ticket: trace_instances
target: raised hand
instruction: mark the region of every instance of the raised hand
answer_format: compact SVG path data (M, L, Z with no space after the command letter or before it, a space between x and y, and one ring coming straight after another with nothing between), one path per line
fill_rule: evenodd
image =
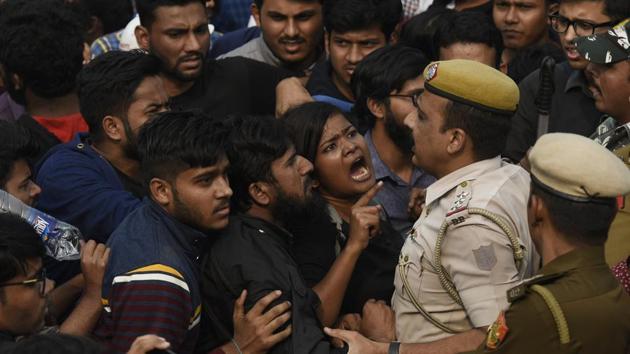
M350 234L346 247L356 247L361 250L366 248L370 239L380 234L380 215L381 205L371 206L368 205L382 187L384 182L379 181L358 200L353 206L351 210L350 225Z

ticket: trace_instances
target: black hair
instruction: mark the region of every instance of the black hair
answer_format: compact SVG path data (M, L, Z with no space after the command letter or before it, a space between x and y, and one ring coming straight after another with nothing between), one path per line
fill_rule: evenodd
M584 244L594 246L602 245L606 242L609 229L615 216L618 211L615 198L609 198L608 202L603 201L593 202L588 202L574 201L564 198L552 193L546 189L549 187L539 185L535 180L532 180L531 187L531 194L540 197L547 208L549 212L549 216L554 227L566 237L568 241L579 244Z
M439 50L436 52L434 36L437 29L447 15L455 12L450 9L438 7L433 7L426 11L409 19L402 27L398 44L419 49L427 56L430 61L437 61L439 58Z
M325 126L328 119L337 114L341 115L347 118L342 111L335 106L322 102L309 102L293 108L286 112L281 119L284 123L287 129L289 136L292 140L297 154L302 156L314 163L317 153L320 140Z
M145 78L160 74L160 61L155 57L138 50L129 52L117 51L109 52L97 57L82 69L77 78L77 90L81 113L89 127L91 137L96 141L101 140L103 133L102 122L104 117L110 115L126 118L129 106L134 100L134 94L138 87Z
M52 334L37 334L26 338L16 343L9 354L99 354L106 354L105 348L95 341L85 336L76 336L58 333Z
M0 283L5 283L17 276L22 275L26 275L28 271L28 260L43 258L45 251L43 242L32 226L17 215L6 213L0 213ZM4 293L0 287L0 301L4 301Z
M445 15L443 20L439 24L436 30L434 39L435 47L434 51L439 54L441 48L446 48L457 43L479 43L495 49L495 68L499 68L501 61L501 57L503 50L503 40L500 32L495 26L491 18L482 12L472 11L466 11L462 12L455 12Z
M153 178L159 178L172 181L183 171L191 168L212 166L219 162L225 155L224 143L228 132L225 125L219 121L211 119L208 115L195 111L173 111L161 113L141 127L138 137L138 150L146 184Z
M333 31L340 33L345 33L349 31L362 30L377 24L384 34L388 42L397 25L402 18L402 5L400 0L326 0L323 5L323 20L325 29L329 34Z
M159 7L184 6L192 3L200 3L205 10L205 2L202 0L136 0L136 6L137 10L140 20L141 25L149 29L156 19L155 12Z
M0 189L5 189L5 186L16 162L23 159L30 163L40 154L40 147L32 137L29 131L13 121L6 121L0 120Z
M5 75L8 79L15 73L23 80L23 84L36 95L47 99L59 97L71 93L75 88L75 82L76 76L81 69L83 61L84 39L80 22L75 13L60 0L10 0L3 3L0 7L0 61L4 67ZM25 104L24 98L17 95L13 86L12 80L7 80L7 88L12 96L18 103Z
M273 162L283 156L292 145L285 128L279 120L272 116L231 116L229 122L231 131L226 150L227 156L230 162L229 175L230 184L233 191L233 203L237 210L244 212L250 208L251 200L248 190L251 184L257 182L275 182L271 166Z
M323 3L323 0L290 0L290 1L306 3L311 3L316 2ZM254 4L259 8L257 9L261 9L264 2L264 0L253 0Z
M100 20L103 26L103 33L108 34L123 29L133 17L133 8L131 0L81 0L89 15L96 17Z
M563 50L554 43L546 42L536 45L518 50L513 58L509 62L507 75L518 84L522 80L530 74L540 68L543 60L545 57L550 56L554 58L557 64L566 60Z
M394 46L387 46L378 49L368 55L358 64L352 77L351 83L353 94L356 99L353 109L360 123L360 131L374 127L375 119L366 104L369 98L382 102L388 103L388 97L392 91L400 90L407 81L422 75L424 69L430 62L419 49L396 45Z
M494 157L500 155L505 146L510 128L510 117L511 116L487 111L462 103L453 101L449 101L445 109L445 119L442 131L449 129L458 128L462 129L472 141L475 156L478 160L482 160Z
M603 13L607 16L611 18L612 22L618 22L626 18L630 17L630 2L627 0L560 0L560 4L565 3L595 2L602 2L604 5L604 9Z

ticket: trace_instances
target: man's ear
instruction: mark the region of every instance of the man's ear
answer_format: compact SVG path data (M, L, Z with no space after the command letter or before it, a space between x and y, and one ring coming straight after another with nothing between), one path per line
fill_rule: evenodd
M549 212L542 199L538 196L534 194L531 194L528 204L528 213L530 226L530 230L533 232L535 229L539 228L546 223L549 222Z
M124 129L123 121L119 118L114 116L108 115L103 118L102 123L102 128L105 135L111 140L118 142L122 140L125 134Z
M324 33L324 38L325 44L324 46L327 56L331 55L330 54L329 45L330 47L330 34L329 32L325 30Z
M367 107L374 116L378 119L383 119L385 116L385 104L382 102L372 98L368 98L367 101Z
M270 205L272 201L273 195L272 197L271 191L272 187L269 183L261 182L256 182L249 185L248 190L249 195L253 202L261 206L266 207Z
M172 204L173 198L173 192L171 184L167 181L159 178L153 178L149 183L149 189L151 198L156 202L165 208Z
M255 21L257 26L260 27L260 22L261 24L260 17L261 13L259 12L261 11L256 4L252 2L250 9L251 14L253 17Z
M150 37L148 29L145 27L140 25L135 28L134 32L136 39L137 42L140 48L148 51L150 47Z
M448 138L449 140L447 146L447 152L451 155L455 155L459 154L465 150L466 144L470 143L467 135L463 129L457 128L452 128L454 129L449 129L448 134Z

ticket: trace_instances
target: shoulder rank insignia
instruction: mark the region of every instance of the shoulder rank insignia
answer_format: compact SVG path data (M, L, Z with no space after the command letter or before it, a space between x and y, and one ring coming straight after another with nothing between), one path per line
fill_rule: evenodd
M468 209L468 206L472 197L472 193L471 182L465 181L458 185L455 194L455 198L451 206L447 212L446 217L447 221L453 226L457 225L465 221L468 216L468 212L464 212Z
M517 300L523 297L526 293L528 288L532 285L537 284L541 284L549 282L566 274L566 272L561 272L545 275L540 274L528 279L523 280L521 283L507 291L507 299L510 304Z
M501 311L498 317L493 324L489 327L487 331L486 344L486 348L493 350L497 348L500 343L504 340L509 330L505 319L505 315L504 311Z

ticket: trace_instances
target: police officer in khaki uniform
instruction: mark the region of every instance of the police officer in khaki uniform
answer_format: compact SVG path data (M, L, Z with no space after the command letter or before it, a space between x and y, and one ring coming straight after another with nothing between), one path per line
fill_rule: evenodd
M418 110L406 117L405 124L412 129L415 143L413 162L439 179L426 190L425 208L402 249L395 277L395 292L391 303L396 315L396 332L398 342L423 344L406 345L370 342L355 333L333 331L329 333L350 342L350 351L359 353L382 352L417 352L454 353L478 347L485 337L485 330L507 306L506 291L534 273L537 259L529 234L526 214L530 182L528 173L519 166L504 163L500 157L510 125L510 118L516 109L519 98L518 87L511 79L489 66L466 60L433 62L425 70L425 91L417 102Z
M486 341L477 352L490 353L588 353L599 354L628 353L630 349L630 298L621 288L605 262L603 246L611 223L617 212L616 197L630 192L630 171L614 154L587 138L572 134L555 133L542 136L529 153L532 179L532 187L528 210L531 236L542 257L543 265L536 277L510 290L507 296L512 305L505 313L501 313L488 331Z
M630 18L620 23L607 32L586 37L579 38L576 42L577 50L590 62L587 70L592 73L595 89L595 102L599 110L607 114L592 137L597 142L612 151L630 167L630 102L628 98L630 94ZM609 264L613 265L620 261L625 260L630 254L630 195L619 201L619 212L611 227L606 245L606 257Z

